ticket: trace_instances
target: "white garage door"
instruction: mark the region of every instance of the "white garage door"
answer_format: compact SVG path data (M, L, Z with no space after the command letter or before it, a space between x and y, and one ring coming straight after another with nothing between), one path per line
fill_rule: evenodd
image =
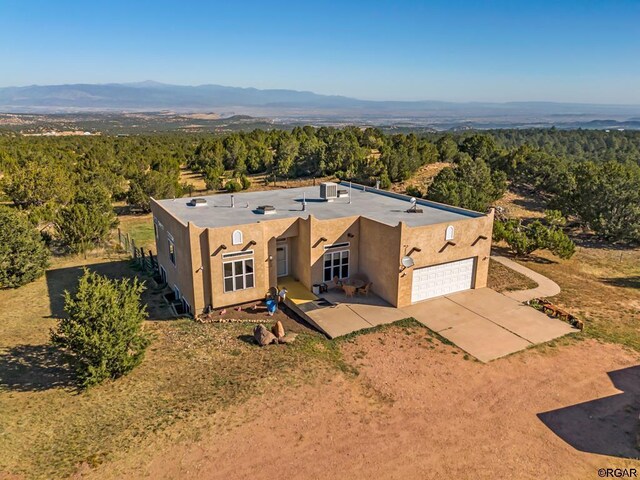
M412 303L472 288L475 259L476 257L467 259L423 268L415 269L413 273L412 296Z

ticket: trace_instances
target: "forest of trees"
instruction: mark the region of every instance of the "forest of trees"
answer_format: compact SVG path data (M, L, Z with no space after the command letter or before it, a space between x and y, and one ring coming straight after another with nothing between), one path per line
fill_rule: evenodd
M422 166L439 161L449 164L430 182L412 189L410 194L485 212L509 187L537 197L551 209L557 210L573 226L581 226L610 241L640 242L640 132L541 129L427 134L387 134L376 128L338 128L305 126L286 130L261 130L223 134L162 134L119 137L115 136L28 137L12 134L0 135L0 185L4 201L13 204L20 215L39 227L47 243L56 242L70 252L82 252L105 241L118 220L110 206L116 201L126 202L134 211L149 211L149 198L173 198L189 192L180 182L180 169L185 166L202 174L209 189L242 190L250 185L247 175L259 173L270 179L329 176L370 184L380 181L382 188L409 178Z

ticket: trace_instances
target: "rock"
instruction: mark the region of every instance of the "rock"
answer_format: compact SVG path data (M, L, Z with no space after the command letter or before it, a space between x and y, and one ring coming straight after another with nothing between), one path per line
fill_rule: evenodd
M277 321L273 326L271 332L272 330L273 335L279 339L285 336L285 333L283 325L282 325L281 321Z
M277 339L278 343L283 344L289 344L293 343L298 335L299 334L293 333L288 333L288 334L282 337Z
M265 327L260 324L255 327L254 332L254 337L257 342L260 346L264 346L268 345L272 343L276 343L277 341L276 337Z

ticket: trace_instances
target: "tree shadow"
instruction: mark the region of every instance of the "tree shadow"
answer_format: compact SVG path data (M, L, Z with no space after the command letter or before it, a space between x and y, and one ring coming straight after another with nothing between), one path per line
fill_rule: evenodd
M57 388L66 389L70 388L77 389L74 372L68 364L66 355L57 347L50 345L17 345L0 353L0 389L24 392L35 391L42 391Z
M64 294L65 290L72 293L76 291L79 279L83 274L85 268L112 279L132 278L136 277L145 282L146 288L142 295L142 300L147 306L150 320L169 320L175 318L166 303L162 298L162 292L154 288L153 280L140 274L132 269L130 260L115 261L84 265L48 270L45 275L52 318L61 318L65 316L64 307Z
M531 255L527 256L517 257L507 248L502 246L496 245L492 245L491 249L491 253L497 255L503 256L509 258L513 260L518 260L525 263L529 262L532 263L542 264L546 265L557 264L557 261L542 257Z
M619 287L628 288L640 288L640 274L639 276L623 277L600 278L601 281L610 285Z
M637 242L616 242L605 239L593 233L581 231L572 234L571 237L576 246L587 249L600 249L612 251L620 251L622 256L625 251L632 251L638 246Z
M622 393L538 414L538 418L559 437L578 450L585 452L624 458L640 459L640 451L637 445L637 438L639 425L638 416L640 409L640 365L607 373L614 386L624 392Z

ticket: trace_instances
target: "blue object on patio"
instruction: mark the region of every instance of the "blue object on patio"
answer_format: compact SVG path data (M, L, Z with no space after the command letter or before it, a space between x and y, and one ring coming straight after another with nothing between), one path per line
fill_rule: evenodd
M269 313L275 313L277 309L277 302L274 300L270 299L265 302L266 304L267 309Z

